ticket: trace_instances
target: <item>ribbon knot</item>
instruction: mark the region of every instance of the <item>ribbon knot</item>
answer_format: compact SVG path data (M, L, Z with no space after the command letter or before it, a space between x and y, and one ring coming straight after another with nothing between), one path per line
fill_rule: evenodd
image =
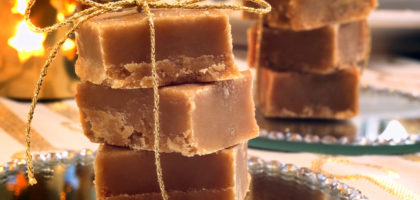
M205 0L178 0L175 2L166 2L159 0L122 0L106 3L100 3L90 0L76 0L77 2L90 7L77 13L63 21L48 27L42 28L37 27L32 24L29 18L33 6L37 0L29 0L27 8L25 12L25 21L32 30L36 32L49 33L57 30L64 26L70 25L70 28L62 40L58 41L51 50L49 56L41 70L40 76L37 82L29 111L27 117L27 124L25 133L26 143L25 150L28 172L28 178L31 185L36 184L30 149L31 139L30 141L31 124L36 106L38 101L38 97L44 78L46 77L48 68L56 56L59 50L66 40L72 36L78 27L90 18L109 12L119 11L125 8L129 8L136 7L139 12L144 11L148 20L150 31L151 53L152 78L153 82L154 106L153 112L154 122L154 148L156 169L161 193L164 200L168 199L164 185L162 175L162 169L160 165L159 144L159 108L158 77L156 70L155 51L155 31L152 13L150 9L163 8L200 9L221 9L238 10L260 14L264 14L270 12L272 6L263 0L247 0L258 5L259 9L235 4L204 4Z

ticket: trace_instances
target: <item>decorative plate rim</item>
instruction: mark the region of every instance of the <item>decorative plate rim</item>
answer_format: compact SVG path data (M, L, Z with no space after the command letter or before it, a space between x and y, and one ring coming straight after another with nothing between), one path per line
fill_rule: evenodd
M359 190L339 181L333 177L328 177L320 173L315 172L309 169L304 167L300 168L293 164L287 164L274 160L270 161L266 161L256 156L250 156L248 159L248 163L249 171L253 174L260 174L262 173L269 176L279 176L284 179L288 180L292 180L297 183L306 185L312 189L316 189L326 194L336 198L352 200L367 200L368 198Z
M327 177L320 173L317 173L307 168L300 168L293 164L287 164L277 161L267 161L255 156L249 156L248 163L249 170L253 175L262 174L273 177L274 176L287 180L291 180L297 183L319 191L330 196L352 200L363 200L368 199L361 191L345 184L332 177ZM83 149L81 150L73 150L58 152L52 152L33 155L33 164L36 172L45 176L52 175L54 172L54 167L58 165L58 164L69 165L77 163L83 165L92 164L97 152L89 149ZM23 171L27 172L25 159L19 158L15 158L3 165L0 165L0 183L6 182L10 176L20 171Z
M404 138L397 140L387 140L378 138L372 139L365 137L361 137L354 141L351 141L347 136L343 136L339 138L337 138L328 135L320 137L317 135L312 135L308 134L304 135L298 133L274 131L270 131L262 128L260 128L260 137L267 139L279 141L301 143L313 144L334 145L362 146L384 146L407 145L420 144L420 135L414 135L412 134ZM420 101L420 94L400 90L396 90L388 88L380 88L368 85L366 85L361 87L361 90L365 92L370 92L383 95L397 95L406 98L411 101Z

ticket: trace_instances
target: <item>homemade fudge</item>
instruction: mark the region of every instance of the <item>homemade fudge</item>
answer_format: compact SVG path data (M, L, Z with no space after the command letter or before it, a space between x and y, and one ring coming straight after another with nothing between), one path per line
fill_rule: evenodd
M341 68L364 62L367 58L369 53L370 40L369 31L366 20L364 20L345 24L328 26L318 29L307 31L302 31L298 32L274 28L264 27L262 31L262 35L260 47L259 66L264 66L272 69L281 70L285 70L316 73L330 73L338 68ZM257 58L257 56L250 55L249 58ZM250 47L252 50L258 47ZM258 52L256 49L252 52ZM251 66L256 65L251 63ZM250 29L256 29L255 27Z
M207 82L231 79L239 75L238 69L233 62L231 31L227 14L221 11L211 10L171 9L156 9L152 10L156 33L156 65L159 78L157 83L161 86L165 85L196 82ZM150 51L150 35L148 22L144 12L138 13L136 9L130 9L120 12L108 13L94 18L84 23L77 31L77 46L79 56L76 65L76 72L82 81L87 81L97 84L101 84L116 88L148 88L152 87Z
M271 12L265 15L264 14L263 23L271 27L295 30L293 31L309 30L318 28L332 24L343 23L365 19L367 18L371 11L377 7L377 0L267 0L267 2L271 4L272 8ZM243 12L244 18L251 19L258 19L257 15L253 13ZM248 6L257 6L252 2L243 0L244 4Z
M260 128L260 130L264 130L269 133L272 132L277 133L279 132L284 134L291 133L297 133L303 136L312 135L321 138L325 136L331 136L337 139L344 137L346 137L350 142L355 140L358 132L356 125L350 120L333 120L311 119L312 120L304 119L284 119L270 118L264 117L260 111L256 111L256 116L257 122Z
M247 47L248 45L247 58L248 66L251 67L256 67L256 57L258 53L257 50L259 50L259 47L256 45L259 45L258 37L259 35L258 30L259 32L259 26L258 24L254 24L254 25L249 28L248 27L247 34L248 42Z
M258 127L255 120L254 105L251 94L252 80L250 71L245 71L236 79L203 84L186 84L162 87L159 89L160 101L160 151L165 152L179 152L186 156L207 154L248 140L258 136ZM152 88L130 89L113 89L105 86L95 85L84 81L77 88L76 100L80 110L82 126L87 137L93 142L105 143L113 145L129 147L135 149L152 150L154 142L153 128L154 124L153 111L153 92Z
M359 68L356 66L347 67L341 70L336 71L330 74L317 74L282 71L276 71L260 66L257 71L258 77L258 87L257 91L259 107L264 116L269 117L292 118L313 118L336 119L343 119L352 117L358 114L359 110L358 105L359 73Z
M247 142L229 148L218 151L214 153L201 156L185 157L178 153L161 153L160 156L163 173L163 180L170 199L187 199L230 200L244 199L245 195L248 190L250 180L247 170ZM161 199L160 191L157 179L155 163L154 152L142 150L138 151L124 148L107 145L101 145L98 150L94 165L95 177L95 184L97 192L97 198L103 200L112 200L116 199L120 200L131 199L141 200L146 199Z

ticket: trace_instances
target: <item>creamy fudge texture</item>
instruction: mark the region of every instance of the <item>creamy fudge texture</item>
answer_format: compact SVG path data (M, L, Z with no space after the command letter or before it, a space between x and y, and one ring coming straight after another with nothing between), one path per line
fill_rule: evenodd
M337 25L332 25L317 29L308 31L294 31L275 28L264 27L261 32L262 36L260 45L253 44L257 46L248 48L255 49L259 46L260 50L259 60L257 55L249 55L250 61L259 62L259 66L263 66L278 70L286 70L302 72L321 73L330 73L336 69L345 67L364 62L368 57L370 46L370 38L369 29L366 20ZM258 52L256 49L249 53L249 54ZM251 67L257 63L250 63ZM257 28L252 26L251 30Z
M247 170L247 142L229 148L218 151L214 153L201 156L185 157L178 153L162 153L160 156L164 183L169 195L170 199L211 199L230 200L243 199L248 189L250 181ZM133 150L104 144L99 147L94 166L95 176L95 185L97 192L97 198L105 200L128 199L134 199L138 200L147 199L161 199L160 190L157 180L156 169L154 161L154 154L152 151L138 150Z
M259 37L259 28L258 24L254 24L254 25L249 28L248 28L247 32L248 42L247 60L249 68L250 67L256 67L256 57L258 52L257 51L259 48L258 35Z
M280 132L284 134L290 133L294 134L296 133L303 136L312 135L321 138L325 136L331 136L337 139L339 139L343 137L347 138L349 142L355 141L358 131L356 125L350 120L330 120L314 119L310 120L304 119L288 119L270 118L264 117L260 111L256 111L256 116L257 122L261 130L264 130L268 132Z
M309 30L318 28L332 24L343 23L365 19L367 18L371 11L377 7L377 0L266 0L272 7L272 11L264 16L263 23L272 27L295 30L296 31ZM259 17L252 13L244 12L244 17L248 19L256 19ZM243 0L244 4L250 6L255 6L252 2L248 2L247 0Z
M255 120L254 105L251 94L252 80L250 71L245 71L236 79L203 84L186 84L162 87L159 89L160 101L160 151L165 152L179 152L187 156L212 153L219 150L253 138L258 135L258 127ZM95 85L84 81L77 87L76 101L80 109L82 126L86 135L91 141L129 147L135 149L153 150L154 141L153 128L154 124L153 115L153 90L149 88L133 89L113 89L105 86Z
M313 118L336 119L343 119L352 117L358 114L359 110L358 98L359 80L359 67L353 66L328 74L322 74L302 73L286 71L276 71L263 67L258 67L258 87L257 91L259 107L264 116L269 117L292 118Z
M172 84L195 82L207 82L230 79L240 75L233 61L231 31L227 15L223 12L213 10L157 9L153 11L156 34L156 66L159 77L158 84L162 86ZM101 84L116 88L152 88L150 52L150 35L148 22L144 12L139 13L134 9L129 9L121 12L108 13L94 18L84 23L77 31L77 47L79 56L76 65L76 72L82 81L87 81L97 84Z

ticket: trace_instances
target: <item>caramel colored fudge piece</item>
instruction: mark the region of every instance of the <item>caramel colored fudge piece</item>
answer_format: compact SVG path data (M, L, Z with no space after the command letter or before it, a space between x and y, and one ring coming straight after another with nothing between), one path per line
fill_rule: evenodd
M178 153L162 153L160 156L163 173L163 180L170 199L203 199L214 200L212 199L225 200L244 199L245 195L248 190L250 180L247 171L247 143L242 143L235 146L202 156L185 157ZM97 198L103 200L117 200L133 199L137 200L150 199L161 199L160 190L157 180L154 153L151 151L140 150L140 151L106 145L100 145L94 165L95 177L95 185L97 192Z
M309 30L318 28L332 24L343 23L365 19L367 18L371 11L377 7L377 0L268 0L266 1L272 5L272 11L264 16L263 21L267 26L285 29L290 29L296 31ZM244 17L248 19L256 19L259 17L252 13L244 12ZM247 0L243 0L244 4L250 6L256 6L252 2L248 2Z
M258 135L258 127L255 120L254 105L251 94L252 80L250 71L246 71L236 79L203 84L186 84L162 87L159 89L160 101L160 151L165 152L179 152L187 156L208 154L253 138ZM129 147L135 149L152 150L154 142L153 129L154 125L153 114L153 90L149 88L131 89L113 89L105 86L95 85L84 81L78 86L76 98L81 114L82 125L86 135L91 141Z
M347 138L349 142L355 141L358 131L356 125L350 120L342 120L302 119L286 119L270 118L264 117L260 111L256 111L256 116L257 122L261 130L264 130L268 133L273 132L277 133L278 132L285 134L290 133L298 134L302 136L312 135L313 136L319 136L320 139L326 136L330 136L339 139L343 137Z
M248 28L247 32L248 42L248 46L247 59L249 67L256 67L256 57L258 52L256 51L260 48L256 45L259 45L258 39L259 33L258 34L259 29L258 24L254 24L254 25L249 28Z
M318 29L307 31L294 32L295 31L264 27L262 31L262 35L260 47L259 65L278 70L287 70L303 72L320 73L330 73L338 68L341 68L364 62L367 58L369 52L370 40L369 32L366 20L364 20L345 24L328 26ZM250 57L257 58L257 56L250 55ZM258 47L250 47L251 49ZM256 49L254 52L258 52Z
M330 74L317 74L279 71L275 71L262 67L258 67L258 100L260 109L264 116L269 117L294 118L313 118L336 119L343 119L352 117L358 114L359 109L358 106L359 68L356 66L352 66L335 72Z
M158 9L153 11L156 34L156 64L159 77L158 84L163 85L196 82L209 82L230 79L240 75L233 61L231 31L227 15L223 12L211 10ZM134 9L124 10L126 11L105 14L94 18L84 23L77 31L77 42L79 56L76 65L76 72L82 81L87 81L97 84L101 84L116 88L152 88L150 52L150 38L149 25L144 13L139 13Z

